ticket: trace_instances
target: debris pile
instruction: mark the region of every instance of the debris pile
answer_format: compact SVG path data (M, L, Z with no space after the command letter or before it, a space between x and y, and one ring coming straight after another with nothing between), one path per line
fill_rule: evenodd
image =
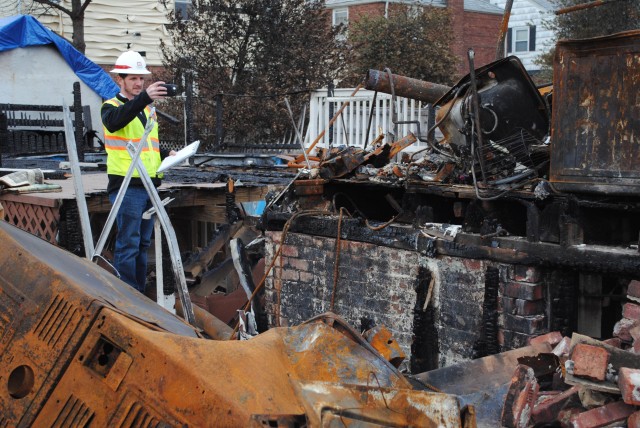
M534 426L589 427L620 426L640 427L640 358L638 354L640 342L640 306L630 302L624 304L623 317L616 325L613 338L601 341L575 333L570 337L562 337L559 332L554 332L532 339L531 344L547 343L555 348L549 353L541 353L534 357L519 358L508 389L501 415L501 424L506 427L519 428ZM630 281L627 298L634 301L640 301L640 281Z
M363 147L341 147L318 148L315 156L308 156L305 164L301 155L289 162L289 167L308 168L310 178L334 179L345 178L365 181L401 184L408 180L415 182L473 185L481 196L491 196L497 192L513 190L530 185L532 192L539 179L548 175L551 98L543 96L538 90L517 57L509 57L475 70L451 88L440 85L434 92L434 84L384 72L370 70L367 77L367 89L389 93L395 96L405 96L424 102L432 103L436 112L436 122L422 135L419 121L409 122L415 126L415 131L403 136L388 131L387 139L383 133ZM426 144L411 154L403 151L418 141ZM394 125L408 123L399 121L392 115ZM440 130L441 138L436 139L433 132ZM305 155L310 155L311 146Z

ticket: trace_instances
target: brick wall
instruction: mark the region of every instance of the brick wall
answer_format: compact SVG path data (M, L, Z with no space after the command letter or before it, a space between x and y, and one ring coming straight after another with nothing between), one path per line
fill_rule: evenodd
M502 303L501 326L499 341L503 348L510 349L526 346L530 338L542 334L549 332L547 311L548 287L543 278L542 271L538 268L522 266L513 266L506 270L507 277L501 284L501 299Z
M336 290L334 294L335 239L315 237L308 235L288 233L281 257L276 263L265 285L266 310L270 327L278 324L278 290L280 290L280 325L296 325L314 316L331 310L331 302L334 295L333 312L339 315L357 330L361 331L372 321L377 325L383 325L390 330L406 354L410 356L413 324L413 309L416 299L415 287L418 280L418 253L357 242L342 240L339 261L339 273ZM270 264L281 237L280 232L268 232L266 266Z
M447 257L442 257L437 259L429 259L429 266L436 276L436 291L434 303L437 309L436 324L438 334L440 354L439 359L439 366L444 367L464 360L471 359L473 355L473 345L479 338L480 329L482 318L482 305L484 297L484 271L486 267L485 263L480 261Z
M464 43L463 54L463 58L467 59L467 51L470 47L474 49L475 55L475 64L476 68L483 66L495 60L499 30L502 19L502 15L497 15L483 14L471 12L464 12L464 30L463 37ZM465 61L466 65L463 74L468 74L468 62Z
M357 22L361 16L383 16L385 12L385 8L384 3L380 2L381 3L375 3L356 5L348 7L349 13L349 22Z
M495 304L497 333L493 339L499 351L525 346L529 338L548 332L547 301L548 290L541 271L535 268L504 265L491 265L486 261L448 257L431 258L419 253L366 243L341 240L337 288L334 295L335 239L289 232L280 259L275 264L266 282L265 297L269 326L286 325L296 325L314 316L331 310L332 295L334 300L334 311L360 332L373 324L385 326L391 331L410 361L423 371L478 357L478 346L488 333L485 327L487 317L485 295L485 275L488 269L498 270L499 281ZM281 232L267 232L267 251L266 264L269 265L280 244ZM434 285L426 311L431 311L423 317L425 295L432 277ZM430 342L425 346L413 347L425 338ZM436 355L411 355L414 351Z

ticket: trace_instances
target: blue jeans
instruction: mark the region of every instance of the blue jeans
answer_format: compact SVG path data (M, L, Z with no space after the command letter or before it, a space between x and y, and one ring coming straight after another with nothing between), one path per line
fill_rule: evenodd
M147 251L149 247L155 219L146 220L142 219L142 214L152 206L150 199L144 187L133 187L129 186L125 194L122 203L116 217L117 231L114 256L114 267L119 272L121 279L141 292L145 291L147 268ZM118 192L110 192L109 199L113 206Z

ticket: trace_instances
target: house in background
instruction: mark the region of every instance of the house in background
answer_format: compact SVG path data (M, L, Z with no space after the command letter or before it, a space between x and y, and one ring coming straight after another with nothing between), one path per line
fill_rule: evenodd
M333 25L346 24L356 22L361 16L382 15L387 16L389 9L400 4L415 7L440 7L450 9L452 20L451 34L454 38L452 45L453 54L459 59L457 69L459 77L468 73L467 50L473 47L475 54L475 66L479 67L495 60L496 55L498 34L503 14L504 8L490 3L486 0L398 0L392 1L358 0L326 0L326 7L331 10Z
M119 55L129 49L138 51L146 57L147 64L152 68L162 66L162 55L160 49L160 40L170 44L169 35L166 26L168 22L167 15L179 10L185 16L191 0L168 0L165 7L161 1L155 0L93 0L86 9L84 25L86 49L84 54L94 62L106 68L112 66ZM32 13L47 27L69 41L72 37L72 24L69 16L53 8L48 8L46 13ZM24 13L31 13L31 0L25 0L12 6L0 5L0 16L9 16ZM71 0L58 0L64 7L71 8Z
M543 23L553 17L554 5L548 0L514 0L509 21L505 52L509 55L514 55L519 58L528 72L535 76L542 67L534 62L540 55L546 53L554 46L554 35L552 31L544 27ZM491 0L496 6L504 8L507 0Z
M84 118L87 126L102 135L100 112L101 98L109 98L117 93L118 87L106 72L72 47L69 42L48 29L32 16L26 15L18 15L0 19L0 68L3 78L0 82L0 104L7 105L21 104L25 105L60 106L63 102L70 106L74 105L73 84L79 81L83 105L90 107L90 124L88 116ZM43 71L47 77L43 80Z

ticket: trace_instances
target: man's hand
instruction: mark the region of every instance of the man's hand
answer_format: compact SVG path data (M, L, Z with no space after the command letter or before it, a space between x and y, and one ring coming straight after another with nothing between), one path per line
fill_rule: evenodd
M174 156L178 153L176 151L172 150L168 153L168 156Z
M160 86L166 82L162 81L158 81L151 84L147 87L146 91L150 98L153 100L163 99L167 94L167 90L164 86Z

